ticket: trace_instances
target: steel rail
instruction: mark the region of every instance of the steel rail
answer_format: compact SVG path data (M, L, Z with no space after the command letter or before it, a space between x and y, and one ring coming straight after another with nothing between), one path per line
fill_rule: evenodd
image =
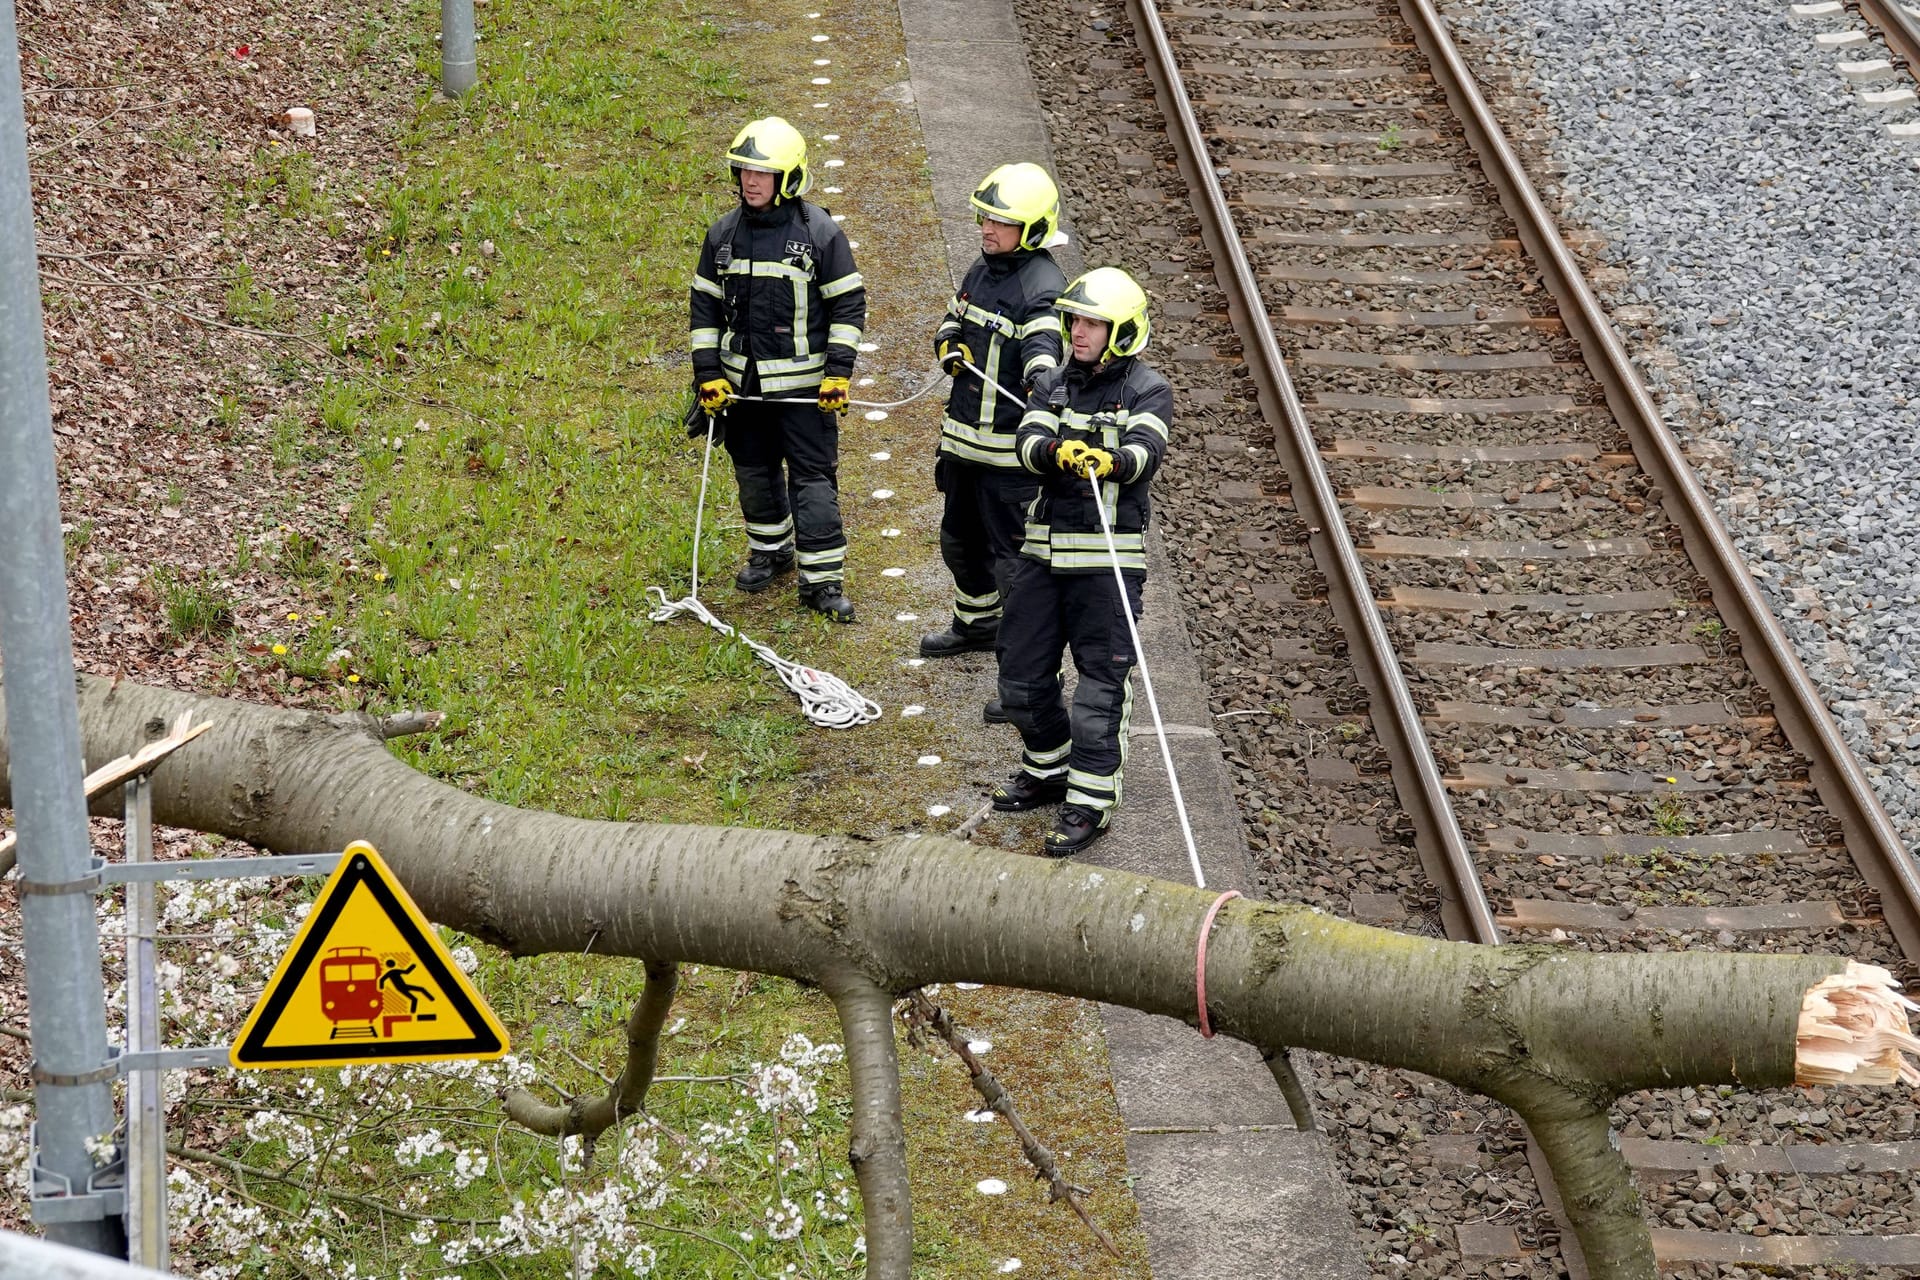
M1274 425L1277 448L1293 480L1293 503L1307 524L1314 558L1331 583L1330 603L1350 641L1352 661L1369 694L1373 730L1394 763L1392 775L1400 800L1414 825L1416 846L1427 874L1440 893L1442 919L1449 936L1493 945L1502 938L1395 652L1297 394L1288 375L1271 322L1185 89L1169 39L1152 0L1128 0L1128 5L1203 236L1216 264L1214 274L1228 300L1230 318L1244 341L1244 357L1265 417Z
M1776 718L1790 743L1807 758L1822 801L1839 819L1848 850L1862 877L1879 893L1884 917L1906 957L1920 964L1920 874L1783 629L1755 585L1750 572L1620 341L1430 0L1399 0L1400 7L1482 166L1555 301L1591 372L1604 388L1609 409L1632 442L1638 462L1658 489L1664 511L1680 530L1694 567L1708 581L1719 616L1742 638L1744 659L1774 704Z
M1903 69L1912 77L1920 80L1920 19L1905 7L1901 0L1846 0L1847 7L1856 9L1879 31L1890 51L1895 66Z

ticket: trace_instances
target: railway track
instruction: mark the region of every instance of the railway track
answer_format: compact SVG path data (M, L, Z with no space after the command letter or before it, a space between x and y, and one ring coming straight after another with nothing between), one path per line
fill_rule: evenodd
M1203 446L1170 502L1168 528L1267 889L1354 915L1479 941L1546 941L1595 949L1684 947L1841 951L1911 974L1920 951L1920 895L1912 865L1538 198L1428 0L1222 8L1128 0L1136 55L1095 25L1046 48L1068 72L1042 92L1071 118L1097 102L1096 149L1130 176L1090 239L1126 255L1145 240L1183 406L1182 436ZM1838 1268L1851 1276L1920 1274L1920 1226L1911 1209L1920 1155L1913 1108L1895 1102L1686 1091L1622 1101L1615 1127L1642 1180L1662 1269L1674 1274L1744 1275L1749 1267ZM1510 1121L1423 1081L1316 1064L1314 1090L1351 1172L1379 1275L1585 1274L1544 1169ZM1068 189L1111 189L1095 167Z

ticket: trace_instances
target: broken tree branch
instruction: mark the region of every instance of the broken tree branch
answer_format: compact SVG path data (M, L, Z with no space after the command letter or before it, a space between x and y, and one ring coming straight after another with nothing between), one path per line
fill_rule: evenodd
M290 853L371 841L428 917L522 955L584 949L653 961L710 964L827 985L847 1028L874 1277L903 1273L908 1203L899 1169L897 1084L887 994L946 980L990 983L1108 1002L1197 1024L1192 944L1215 896L1192 887L1111 869L1013 855L935 837L870 841L769 830L590 821L496 804L413 771L363 722L82 676L78 691L85 748L94 759L112 756L188 710L216 722L201 740L153 770L155 820ZM1822 1071L1864 1084L1892 1080L1878 1035L1837 1036L1854 1001L1903 1021L1886 972L1833 957L1699 951L1599 955L1553 946L1481 947L1369 928L1298 905L1233 899L1218 914L1209 947L1208 1007L1213 1027L1237 1040L1348 1056L1433 1076L1511 1106L1537 1135L1555 1123L1569 1126L1569 1140L1544 1144L1561 1184L1595 1193L1566 1198L1594 1280L1653 1280L1644 1250L1616 1248L1616 1241L1649 1239L1625 1167L1607 1160L1587 1114L1626 1092L1690 1085L1786 1086L1795 1082L1805 993L1822 980L1845 975L1806 1015ZM0 749L0 804L7 803L5 753ZM94 809L114 817L119 807L99 798Z
M1025 1125L1009 1092L973 1051L947 1009L933 1003L923 990L914 990L909 997L918 1019L939 1034L967 1068L972 1084L989 1109L1005 1118L1020 1144L1024 1156L1036 1172L1036 1177L1049 1183L1049 1202L1065 1201L1109 1253L1118 1259L1124 1256L1111 1237L1090 1214L1081 1197L1091 1192L1066 1180L1051 1150L1039 1141Z
M868 1280L910 1280L913 1232L898 1062L890 994L860 971L848 968L826 975L821 985L835 1005L841 1021L852 1088L849 1157L862 1197L866 1231Z
M603 1096L574 1098L566 1107L544 1104L525 1090L510 1090L503 1100L510 1118L535 1132L548 1136L585 1135L589 1161L594 1143L603 1131L644 1110L645 1098L654 1081L660 1035L677 991L678 965L658 961L646 963L646 985L627 1022L627 1061L622 1071Z
M378 720L378 729L382 739L389 740L433 731L445 720L445 713L436 711L410 710L382 716Z

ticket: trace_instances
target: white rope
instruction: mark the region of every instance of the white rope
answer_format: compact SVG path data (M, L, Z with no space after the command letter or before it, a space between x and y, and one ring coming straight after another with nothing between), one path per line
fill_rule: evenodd
M1121 595L1122 613L1126 621L1167 775L1179 822L1197 887L1206 888L1205 877L1152 683L1144 650L1127 593L1127 589L1109 519L1101 498L1099 479L1087 476L1096 511L1109 553L1116 583ZM969 362L964 362L966 368L985 381L991 381L1005 394L1024 404L1027 397L1006 387Z
M836 676L785 659L768 646L751 639L716 617L698 598L699 562L705 499L707 495L714 438L714 417L709 415L694 536L690 594L677 601L669 600L664 589L650 586L646 592L659 602L647 615L652 622L665 623L684 612L729 637L739 640L776 671L782 683L799 699L804 716L816 726L833 729L851 728L880 719L882 708Z

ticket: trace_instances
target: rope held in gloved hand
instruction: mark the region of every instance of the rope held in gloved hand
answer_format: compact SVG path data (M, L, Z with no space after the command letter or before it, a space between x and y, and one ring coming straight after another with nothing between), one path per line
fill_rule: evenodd
M1151 679L1144 651L1130 604L1109 517L1101 497L1100 481L1088 475L1088 481L1122 603L1122 610L1138 662L1138 668L1153 721L1177 814L1197 887L1206 887L1206 881ZM965 362L965 367L986 382L990 381L1005 394L1023 404L1027 401L1026 395L1006 387L969 362Z
M714 417L709 413L693 544L692 580L688 596L670 601L664 588L650 587L646 592L659 602L647 615L651 621L664 624L683 612L747 646L777 673L782 683L799 699L805 717L818 728L847 729L879 719L883 709L836 676L785 659L768 646L749 638L716 617L698 598L700 545L714 439Z

